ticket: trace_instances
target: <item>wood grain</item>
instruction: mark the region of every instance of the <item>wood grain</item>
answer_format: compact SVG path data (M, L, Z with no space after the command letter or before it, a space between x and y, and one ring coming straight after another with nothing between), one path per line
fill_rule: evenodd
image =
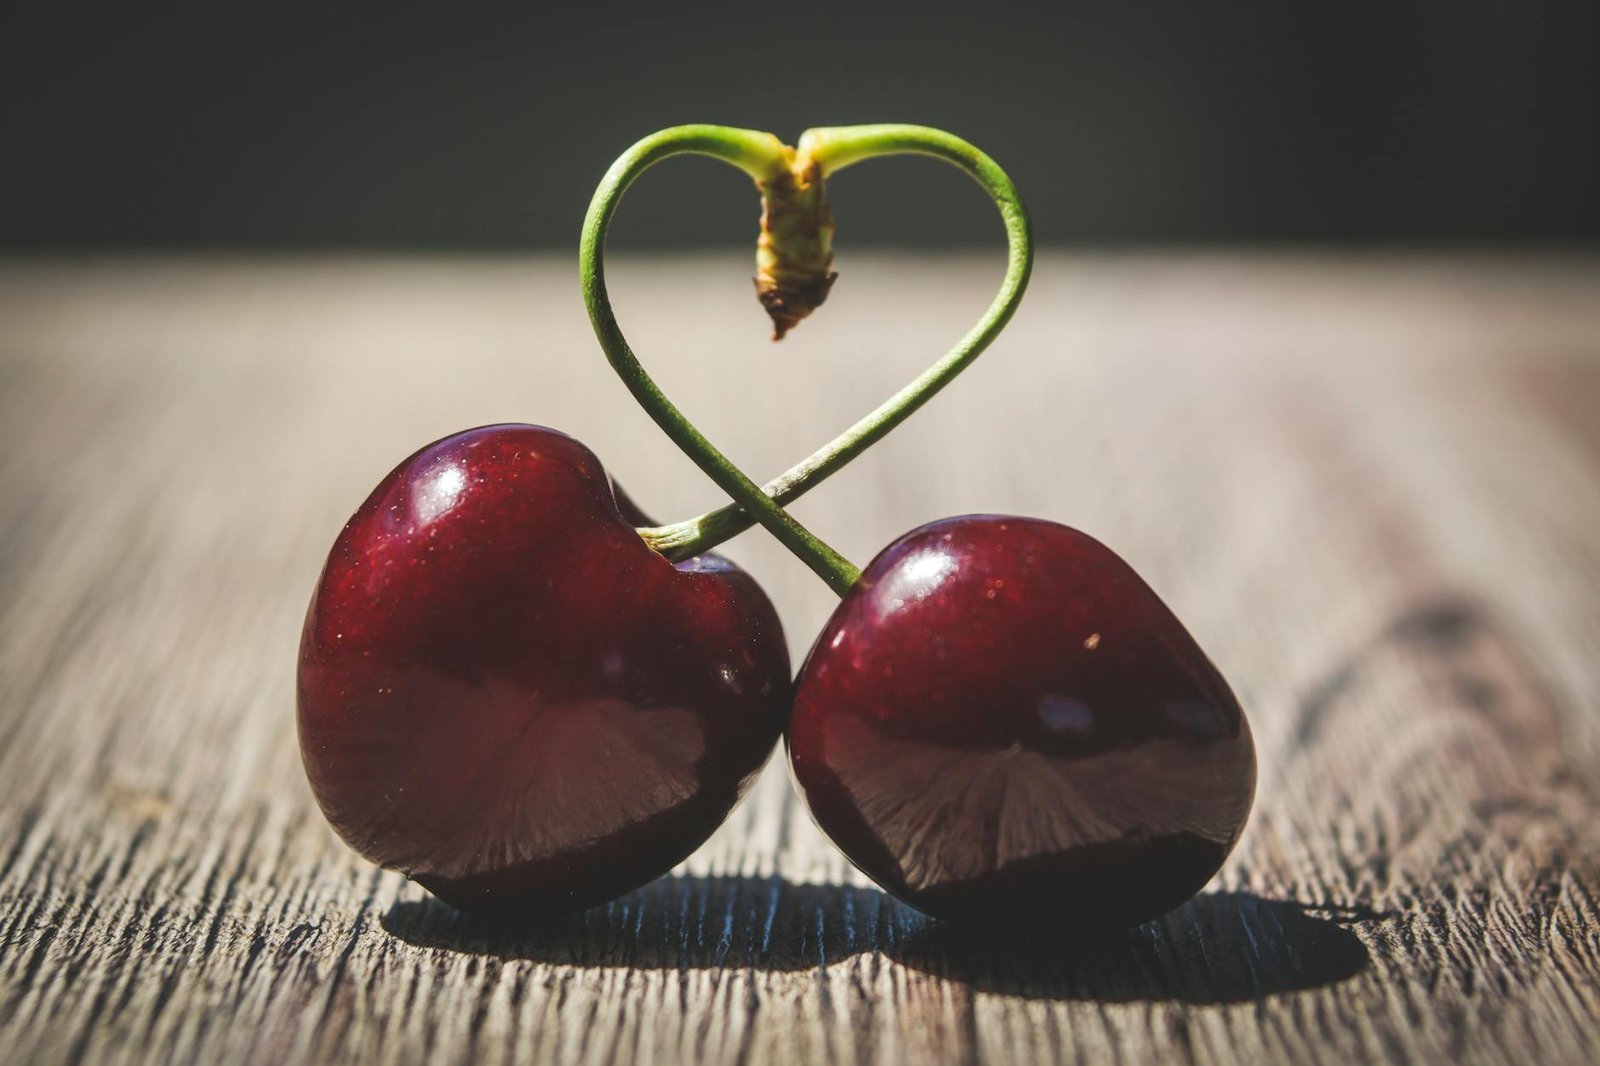
M5 1062L963 1063L976 1062L1591 1063L1600 1020L1600 420L1600 262L1590 258L1247 255L1045 257L1016 324L965 380L796 510L857 562L921 520L979 510L1036 514L1080 526L1117 548L1159 589L1234 683L1253 720L1263 769L1256 811L1239 850L1210 889L1173 915L1109 942L1046 946L986 943L925 921L854 875L804 817L776 763L725 827L675 874L597 911L528 931L479 928L346 851L318 815L299 769L292 719L293 654L305 601L336 528L382 474L421 443L472 424L506 420L552 423L587 441L646 508L678 517L715 503L715 492L633 407L593 346L566 259L100 259L0 263L0 1019ZM708 433L758 477L771 475L866 409L963 330L999 279L999 258L845 258L831 305L778 347L768 344L742 255L619 260L613 294L641 355ZM730 545L772 592L798 657L831 608L827 588L758 532Z

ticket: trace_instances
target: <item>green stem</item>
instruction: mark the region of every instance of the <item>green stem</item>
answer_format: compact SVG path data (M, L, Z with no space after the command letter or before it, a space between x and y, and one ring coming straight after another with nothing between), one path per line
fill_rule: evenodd
M1028 214L1010 178L990 157L959 137L928 127L888 124L808 130L798 142L798 155L819 162L825 176L858 162L879 156L914 153L949 161L977 181L998 206L1008 239L1008 261L1002 286L978 323L942 358L872 412L790 470L762 487L762 494L782 505L794 500L837 471L891 431L948 384L984 351L1010 320L1026 289L1033 261L1033 242ZM654 548L677 561L704 552L750 527L753 513L739 495L729 492L736 502L684 522L640 531ZM754 174L750 167L724 155L718 155ZM770 136L740 132L747 137ZM682 127L701 130L718 128Z
M665 433L730 497L843 596L859 578L859 569L801 525L703 436L659 389L638 361L619 328L605 287L603 259L606 234L623 193L642 172L661 160L680 154L699 154L721 159L743 169L758 181L787 169L790 153L773 135L718 126L697 125L668 128L639 141L615 162L600 183L584 221L580 249L580 272L584 297L594 329L608 360L638 401ZM685 558L699 552L690 551L678 557Z

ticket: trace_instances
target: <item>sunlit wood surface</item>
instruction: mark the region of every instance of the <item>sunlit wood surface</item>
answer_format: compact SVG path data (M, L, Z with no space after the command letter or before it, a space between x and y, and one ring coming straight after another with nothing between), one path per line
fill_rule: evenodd
M718 502L715 490L634 407L590 340L570 259L12 259L0 269L0 1061L28 1062L673 1063L1397 1062L1559 1064L1596 1060L1600 1012L1600 259L1565 256L1276 255L1045 256L1017 322L969 376L796 510L857 563L920 521L974 510L1034 514L1080 526L1119 550L1166 598L1231 680L1252 718L1262 767L1256 810L1240 847L1212 887L1181 910L1109 944L1018 952L933 926L855 876L805 818L777 761L727 825L675 874L595 912L517 934L476 927L345 849L317 813L297 760L291 691L298 627L324 551L376 479L416 447L460 427L509 420L549 423L583 438L648 510L680 518ZM842 258L833 301L780 346L769 344L744 255L618 260L613 295L641 356L702 427L759 478L779 472L940 352L985 304L1001 270L994 255ZM757 531L729 547L770 589L798 658L831 608L828 589Z

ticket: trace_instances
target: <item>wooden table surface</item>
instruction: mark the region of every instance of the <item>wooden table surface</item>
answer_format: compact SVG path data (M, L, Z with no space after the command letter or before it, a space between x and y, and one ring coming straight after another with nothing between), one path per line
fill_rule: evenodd
M1034 514L1077 525L1115 547L1160 591L1231 680L1252 720L1262 769L1255 811L1240 846L1212 886L1176 913L1096 948L1007 950L926 921L856 876L805 818L777 761L719 833L672 875L591 913L519 933L479 928L345 849L318 814L298 764L292 689L297 630L324 553L345 517L394 463L425 442L468 425L511 420L553 424L588 442L647 509L680 518L718 502L715 490L637 411L591 341L569 259L15 259L0 265L0 1056L6 1062L1278 1062L1585 1063L1600 1057L1600 260L1578 256L1279 255L1045 256L1015 325L960 383L795 511L858 563L920 521L974 510ZM618 259L613 294L642 358L703 427L759 479L783 469L940 352L987 302L1001 263L992 255L845 258L831 304L780 346L768 344L744 254ZM797 658L832 607L828 589L757 530L730 544L776 600Z

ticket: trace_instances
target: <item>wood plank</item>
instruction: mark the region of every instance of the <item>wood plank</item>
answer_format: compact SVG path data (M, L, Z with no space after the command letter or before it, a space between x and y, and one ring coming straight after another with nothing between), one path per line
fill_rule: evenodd
M1252 717L1263 769L1256 811L1241 847L1207 892L1167 918L1105 942L1043 947L986 942L927 922L856 876L805 818L776 763L722 830L673 875L592 913L523 932L478 927L347 851L322 822L299 770L292 719L293 654L304 603L333 533L378 477L419 444L464 426L511 419L554 424L587 441L646 507L682 516L716 502L715 492L631 404L592 344L567 259L20 259L0 264L0 916L0 1048L7 1062L419 1062L1591 1062L1600 1011L1600 664L1600 261L1580 256L1210 255L1046 256L1015 326L963 381L796 511L857 562L921 520L980 509L1034 514L1076 524L1116 547L1159 589L1229 676ZM888 392L965 328L1000 275L990 257L847 257L831 304L776 349L767 343L742 256L624 257L612 270L622 321L669 392L758 477L774 473ZM757 531L729 546L773 594L798 657L831 608L828 589Z

